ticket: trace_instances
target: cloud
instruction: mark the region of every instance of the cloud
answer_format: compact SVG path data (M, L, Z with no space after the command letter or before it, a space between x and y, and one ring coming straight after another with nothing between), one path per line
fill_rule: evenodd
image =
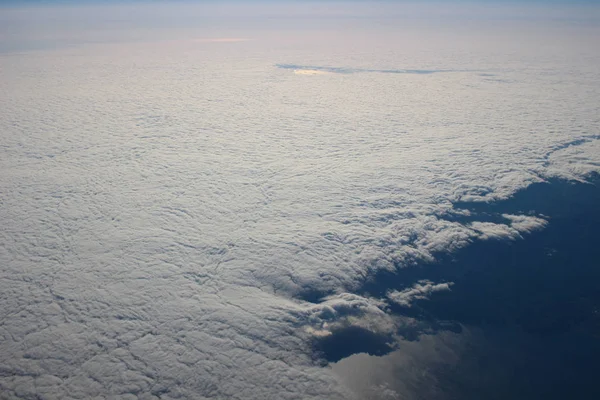
M415 284L414 284L412 288L408 288L401 291L394 290L388 293L387 297L392 302L405 307L411 307L413 302L417 300L428 300L431 295L436 292L447 291L451 291L452 282L435 284L432 282L426 280L422 280Z
M474 222L470 224L471 228L475 230L479 234L479 238L483 240L496 239L509 239L513 240L517 239L522 238L518 230L508 225L488 222Z
M314 352L313 343L350 328L387 339L414 321L390 315L390 301L409 305L451 285L424 281L381 300L354 291L380 271L394 271L430 261L482 239L496 237L519 238L547 224L540 218L511 212L500 225L472 212L469 223L448 219L458 201L488 202L512 196L517 190L554 175L582 178L597 168L597 118L593 54L585 45L593 35L575 28L568 36L547 25L535 25L545 33L542 41L569 51L563 59L536 36L492 26L483 29L449 24L441 32L420 24L386 26L364 19L318 19L252 19L239 10L230 20L227 8L219 9L217 21L195 8L145 5L138 14L103 6L8 11L1 16L18 22L1 24L0 119L0 221L0 390L10 398L80 398L109 397L138 398L351 399L354 395ZM156 46L159 42L230 41L256 37L242 46ZM498 86L476 74L444 74L436 72L491 70L514 84ZM337 74L335 79L297 79L292 73ZM279 65L290 75L272 68L281 59L299 63ZM378 388L393 398L394 386Z
M384 311L386 304L381 300L364 297L349 293L343 293L328 297L318 304L310 307L305 311L306 315L306 322L311 325L306 328L308 332L317 336L326 336L333 330L351 325L360 327L375 332L388 332L393 329L394 324L390 316Z
M531 233L538 230L542 229L548 225L548 221L542 218L532 216L518 215L503 214L502 216L507 219L511 221L510 226L516 230L520 233Z
M582 178L590 175L598 171L598 162L593 155L600 151L600 136L596 135L587 135L577 141L565 143L557 147L548 153L546 157L547 176L559 176L565 179L582 180Z

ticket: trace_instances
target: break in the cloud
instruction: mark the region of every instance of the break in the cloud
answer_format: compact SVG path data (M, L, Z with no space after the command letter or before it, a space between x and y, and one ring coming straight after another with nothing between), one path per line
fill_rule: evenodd
M398 74L431 74L439 72L452 72L447 70L431 70L409 69L374 69L356 68L342 67L320 66L310 66L290 64L275 64L278 68L294 70L293 71L298 74L314 74L325 73L348 74L363 72Z
M370 356L364 353L353 355L336 363L332 364L332 369L361 399L376 400L388 400L434 398L451 398L443 391L449 389L446 376L437 372L442 368L450 370L457 367L462 356L469 346L473 347L479 345L482 341L480 332L470 332L465 330L461 334L445 332L434 335L424 335L417 341L399 340L401 348L387 355L380 357Z
M597 169L598 97L598 53L592 39L595 27L522 20L518 25L445 23L434 31L428 18L389 24L402 18L400 10L384 19L342 19L336 9L358 16L366 5L337 5L321 19L311 15L273 19L237 10L234 18L221 8L217 24L195 7L162 5L129 14L126 6L90 8L16 9L2 14L2 44L0 76L1 188L0 275L0 389L10 398L92 398L96 396L132 398L359 398L313 354L313 342L349 326L392 336L401 322L386 311L390 300L364 297L351 292L378 271L407 267L499 232L501 237L518 236L544 224L540 218L510 214L503 225L476 220L469 225L439 217L453 211L455 201L490 201L511 196L515 191L553 175L580 177ZM337 73L312 67L304 71L331 72L320 79L304 79L274 65L283 61L292 66L337 65L356 71L462 71L456 74L392 73ZM222 43L197 42L193 38L247 38L253 40ZM442 283L431 284L403 297L424 296ZM495 70L498 81L474 72Z

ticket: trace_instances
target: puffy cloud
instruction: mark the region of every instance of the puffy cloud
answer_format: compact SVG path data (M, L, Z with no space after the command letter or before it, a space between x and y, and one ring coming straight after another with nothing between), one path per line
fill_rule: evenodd
M522 238L522 234L528 234L538 230L542 229L547 225L548 221L542 218L528 215L523 215L501 214L502 218L509 221L509 225L500 223L484 222L478 221L472 222L469 226L478 234L478 238L485 240L492 239L507 239L514 240Z
M544 228L548 223L548 221L542 218L532 216L503 214L503 217L511 221L510 226L516 230L520 233L530 233Z
M384 311L386 303L381 300L363 297L358 295L347 293L327 297L319 304L310 307L305 311L306 315L306 319L310 326L307 326L307 332L317 336L327 335L326 332L350 325L357 326L376 332L389 332L393 330L395 325L391 316Z
M417 300L427 300L434 292L451 291L452 282L434 284L434 283L426 280L422 280L415 284L410 288L399 291L395 290L388 293L387 297L392 302L405 307L411 307L413 302Z
M493 239L510 239L514 240L522 237L521 236L518 230L508 225L503 224L499 224L488 222L474 222L469 225L479 234L479 238L484 240Z
M464 33L454 25L439 35L424 26L380 31L345 27L340 36L317 24L280 19L261 29L255 20L234 19L218 28L200 27L185 9L160 7L129 20L125 12L118 18L75 7L33 11L11 10L0 17L34 23L1 24L0 117L0 220L0 388L8 397L89 398L95 397L152 398L353 398L333 372L316 361L310 342L349 326L389 335L405 323L388 314L385 301L351 293L378 271L394 271L460 248L480 238L517 237L545 225L538 217L508 215L510 226L475 220L469 224L444 219L457 201L490 201L511 196L515 191L550 175L584 176L598 166L597 139L588 134L598 130L597 94L589 86L598 80L593 55L582 57L589 34L544 36L544 41L564 45L571 57L560 58L530 36L519 36L520 47L513 52L515 39L490 30ZM415 72L389 73L324 74L318 79L304 79L274 65L284 62L292 66L339 65L356 72ZM421 282L412 288L390 294L391 300L409 302L449 288L450 283ZM510 83L486 80L478 71L497 69L499 64L508 66L495 74ZM192 38L255 38L217 45ZM73 23L66 29L35 22L46 19ZM168 29L165 17L183 24ZM440 69L454 73L423 74ZM333 72L311 66L310 71Z
M587 135L577 140L560 145L547 154L547 169L546 174L549 176L558 176L567 179L571 179L581 181L583 177L587 176L595 172L597 173L599 165L594 155L600 153L600 136L596 135Z

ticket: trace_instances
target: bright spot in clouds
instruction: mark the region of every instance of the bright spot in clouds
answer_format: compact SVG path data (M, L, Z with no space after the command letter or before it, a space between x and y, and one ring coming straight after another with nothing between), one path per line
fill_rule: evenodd
M197 39L192 39L193 42L204 43L212 43L210 42L219 43L242 42L250 40L251 39L241 38L195 38Z
M303 69L299 70L293 70L294 74L301 75L324 75L331 74L331 72L326 71L314 70L306 69Z

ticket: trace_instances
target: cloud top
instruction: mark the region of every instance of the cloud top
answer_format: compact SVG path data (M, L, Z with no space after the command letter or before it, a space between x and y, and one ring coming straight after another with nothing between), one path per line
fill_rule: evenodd
M358 289L381 271L396 272L456 251L481 239L519 240L553 222L527 208L491 215L461 207L467 202L486 205L554 175L581 179L598 170L598 91L600 56L593 40L597 28L520 20L528 29L512 29L517 23L461 24L429 19L398 25L395 14L354 18L371 5L336 5L325 16L277 17L274 9L221 8L213 15L200 6L168 5L110 6L15 9L0 13L0 171L0 338L0 390L11 398L214 398L351 399L356 397L315 352L315 344L335 338L367 338L377 354L395 348L401 327L419 327L419 319L394 316L389 310L401 307L414 312L417 302L455 293L450 280L407 281L376 297ZM477 73L449 73L492 70L505 83ZM304 80L293 73L327 76Z

